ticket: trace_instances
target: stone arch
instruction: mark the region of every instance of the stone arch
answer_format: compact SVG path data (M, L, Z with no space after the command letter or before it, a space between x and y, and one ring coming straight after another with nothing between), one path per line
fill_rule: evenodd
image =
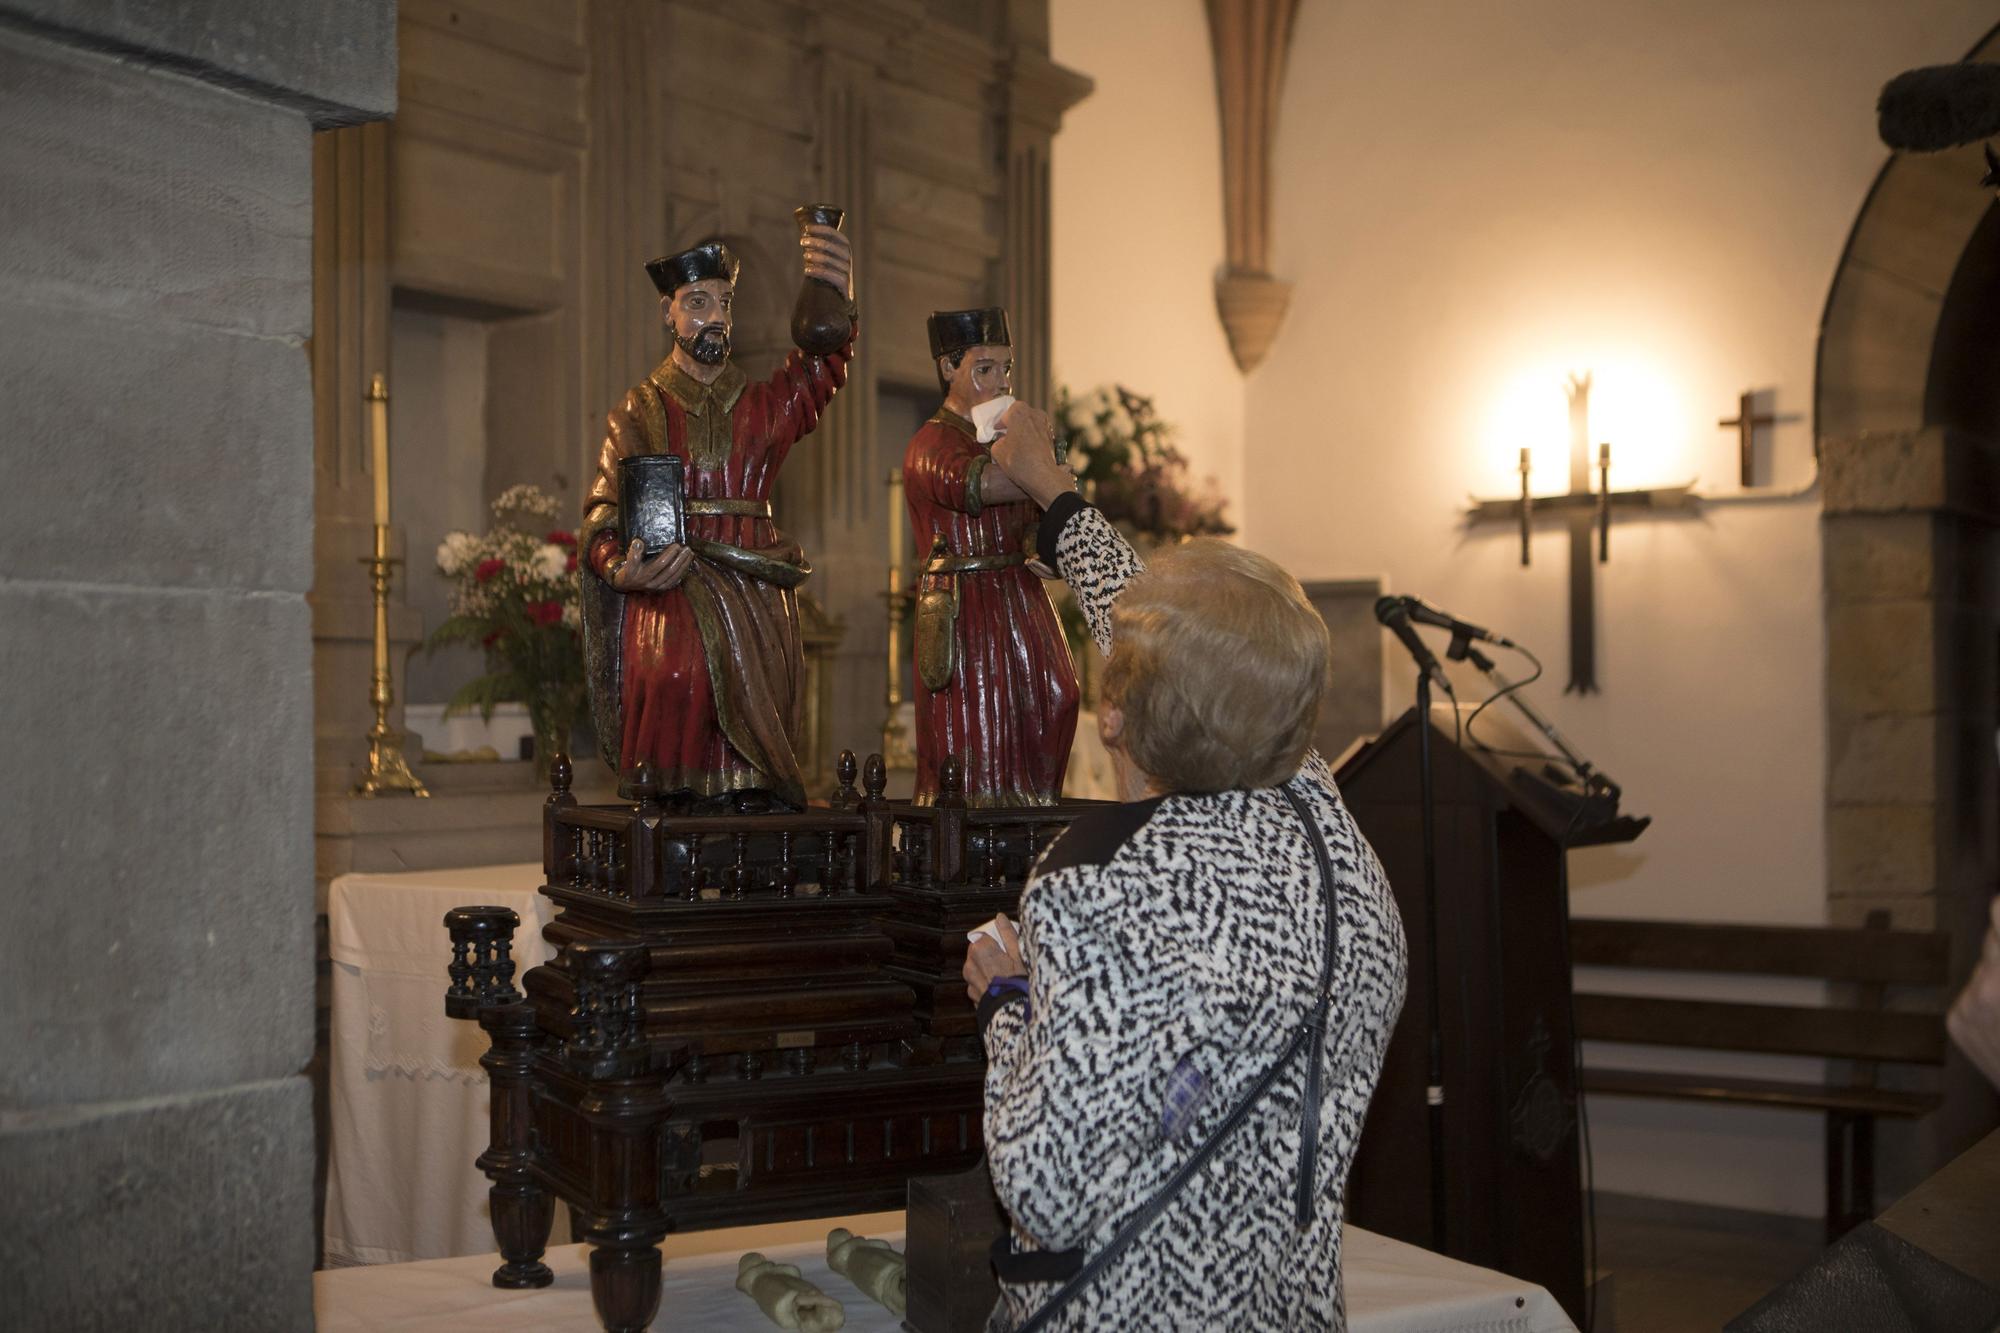
M1954 989L1976 958L1993 884L2000 875L2000 771L1992 741L2000 718L2000 384L2000 206L1977 183L1986 170L1979 145L1944 153L1891 156L1862 205L1837 268L1822 320L1815 383L1815 442L1820 461L1826 672L1826 889L1830 924L1855 926L1879 916L1899 928L1944 931L1952 940ZM1883 1127L1877 1171L1890 1196L1920 1180L1990 1129L1997 1117L1993 1092L1968 1064L1955 1057L1943 1073L1943 1108L1918 1122ZM2000 59L2000 27L1976 44L1969 59Z
M1961 259L1993 204L1989 193L1975 186L1986 169L1978 144L1940 154L1894 154L1878 174L1851 229L1822 317L1815 378L1815 439L1853 438L1867 432L1915 430L1933 422L1926 414L1940 318ZM2000 27L1993 29L1968 53L1967 60L2000 60Z

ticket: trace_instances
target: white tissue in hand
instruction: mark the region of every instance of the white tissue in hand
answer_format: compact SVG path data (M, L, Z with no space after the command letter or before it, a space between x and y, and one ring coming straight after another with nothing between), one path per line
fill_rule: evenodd
M991 444L998 436L997 424L999 419L1016 401L1012 395L1004 394L972 407L971 420L975 427L977 441L982 444Z
M1005 942L997 929L997 917L966 933L969 942L976 942L981 936L991 939L993 943L1000 947L1003 953L1008 952Z
M857 1236L843 1228L834 1228L827 1237L827 1262L836 1274L846 1277L868 1297L899 1317L906 1312L906 1260L885 1241Z
M756 1252L743 1254L739 1262L738 1289L751 1297L777 1327L802 1333L833 1333L844 1326L844 1310L840 1303L805 1280L796 1266L777 1263Z

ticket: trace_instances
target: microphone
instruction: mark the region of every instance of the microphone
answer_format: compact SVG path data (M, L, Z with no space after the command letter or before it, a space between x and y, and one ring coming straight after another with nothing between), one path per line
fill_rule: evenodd
M1937 152L2000 135L2000 63L1968 62L1912 69L1893 78L1882 89L1877 106L1879 136L1892 149L1921 152Z
M1441 665L1417 633L1411 622L1411 609L1407 603L1409 599L1393 596L1383 596L1375 603L1375 615L1379 622L1399 638L1410 653L1421 671L1438 680L1449 694L1451 687Z
M1517 647L1511 640L1484 628L1456 618L1414 597L1395 599L1404 603L1410 619L1414 622L1448 630L1456 637L1489 642L1498 647L1511 649Z

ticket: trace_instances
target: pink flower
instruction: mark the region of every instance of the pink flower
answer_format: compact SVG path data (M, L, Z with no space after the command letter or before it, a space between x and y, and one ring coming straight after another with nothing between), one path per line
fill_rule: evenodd
M554 530L545 535L544 540L552 544L573 548L576 544L576 539L573 533L565 530Z
M562 618L562 608L560 603L552 600L528 604L526 610L531 620L538 626L545 627L559 623Z
M474 573L476 581L483 583L489 581L503 570L506 566L505 560L495 557L482 560L476 567Z

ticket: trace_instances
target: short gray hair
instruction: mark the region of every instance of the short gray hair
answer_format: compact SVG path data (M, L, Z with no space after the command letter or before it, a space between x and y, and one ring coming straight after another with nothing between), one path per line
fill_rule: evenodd
M1296 774L1311 744L1328 676L1330 651L1327 627L1292 576L1270 559L1211 537L1165 549L1121 592L1112 612L1112 651L1103 680L1103 699L1124 713L1123 746L1137 765L1168 791L1201 792L1276 786Z

